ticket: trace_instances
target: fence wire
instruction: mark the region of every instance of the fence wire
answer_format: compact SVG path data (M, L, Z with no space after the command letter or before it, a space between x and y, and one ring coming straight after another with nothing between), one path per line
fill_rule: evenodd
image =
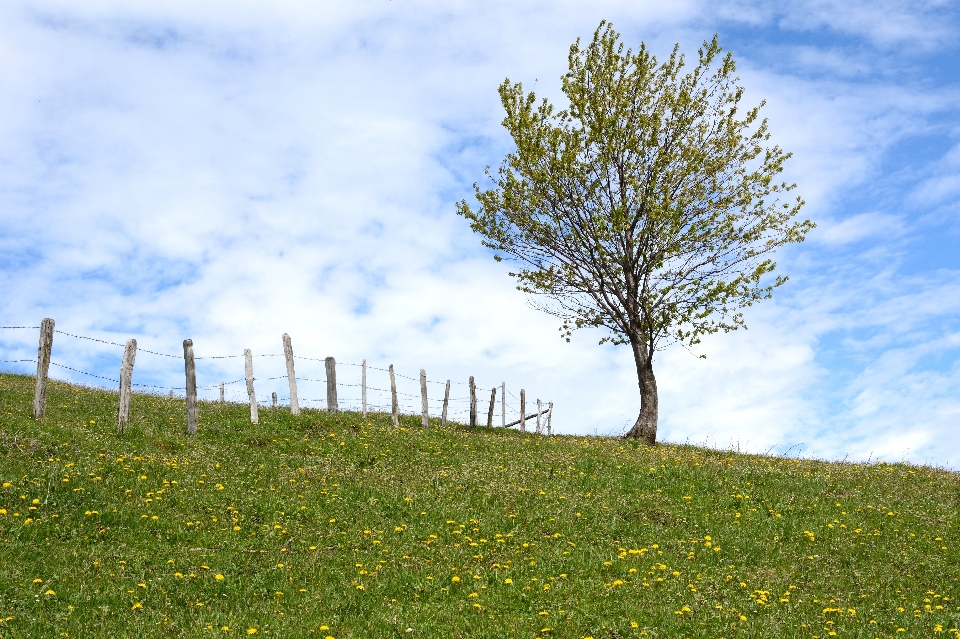
M390 389L367 385L366 392L382 393L373 401L367 397L367 412L392 413L392 400L381 395L391 393ZM422 406L419 402L411 403L410 399L423 400L420 393L408 393L398 390L396 391L399 412L408 415L422 414ZM448 420L456 421L461 416L469 418L470 406L460 407L454 406L472 401L469 396L446 398ZM55 362L50 360L50 365L75 373L119 385L119 380ZM125 348L125 344L55 329L55 333L71 338L90 341L114 347ZM519 407L506 399L502 383L493 386L497 391L501 420L504 410L509 414L518 411ZM185 386L170 386L148 383L131 383L136 388L169 391L172 395L187 391ZM361 410L363 403L362 397L340 397L338 392L338 406L342 410L349 408ZM226 400L226 387L246 382L245 378L197 387L197 392L223 389ZM483 422L483 417L489 414L489 403L478 394L476 398L478 422ZM367 371L389 373L390 369L361 363L347 362L336 362L340 365L361 368L365 366ZM179 360L184 356L143 348L138 345L137 352ZM441 414L444 399L428 398L428 411L433 415ZM210 356L195 356L194 360L224 360L244 357L244 353ZM272 392L261 399L261 393L256 393L256 402L267 409L273 406ZM450 380L441 381L427 379L428 384L445 386L448 381L451 385L469 386L469 382ZM295 377L296 382L326 384L326 378ZM289 379L287 374L262 378L253 377L254 383ZM326 398L303 398L298 401L308 404L326 405ZM420 383L420 378L393 371L395 378ZM40 326L0 326L0 329L17 330L39 330ZM248 401L245 393L231 389L230 396L241 398L236 403L244 403ZM325 362L326 358L295 356L295 361ZM363 383L347 383L337 382L337 388L362 388ZM9 359L0 363L36 363L36 359ZM281 353L252 354L259 358L286 357ZM277 402L289 402L289 397L278 397ZM518 398L508 388L506 393L519 402ZM479 391L485 385L474 383ZM495 403L494 417L498 413Z

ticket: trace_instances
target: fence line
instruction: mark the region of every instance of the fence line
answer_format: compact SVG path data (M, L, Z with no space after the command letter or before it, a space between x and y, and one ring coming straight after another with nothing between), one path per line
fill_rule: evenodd
M368 366L365 359L361 364L343 361L339 364L363 368L361 384L336 383L336 361L332 358L294 357L290 336L283 334L284 353L270 353L253 356L248 349L242 354L207 356L194 356L192 340L184 340L185 386L177 387L132 382L136 351L177 360L180 356L137 347L135 338L125 344L55 329L53 320L48 318L39 326L0 326L0 330L41 330L40 360L30 359L0 360L0 363L38 363L34 408L34 414L39 420L44 413L47 381L46 368L51 365L80 374L120 385L120 404L118 408L118 431L122 431L129 418L129 388L169 390L172 398L175 391L185 391L187 406L188 434L196 434L197 391L219 389L220 402L225 402L226 387L246 381L252 423L258 422L257 407L270 401L276 408L277 392L272 392L268 400L261 401L253 387L253 382L287 379L290 387L288 397L278 399L288 403L292 414L299 413L298 381L327 384L326 399L303 398L304 403L325 403L328 411L339 411L338 388L360 387L359 411L365 416L369 407L381 413L389 406L396 426L398 414L421 415L424 427L428 426L431 412L436 416L436 407L442 406L441 424L445 425L449 416L466 416L465 422L472 426L478 425L478 387L472 375L468 382L427 380L425 371L421 368L419 379L396 372L392 364L387 368ZM120 379L103 376L51 361L53 334L124 348ZM525 390L521 389L519 399L500 382L501 427L520 425L521 432L526 432L526 421L536 418L538 435L542 432L540 417L544 417L547 434L552 435L552 401L544 411L541 400L537 399L538 411L530 415L525 415ZM240 358L246 358L246 376L239 379L207 386L197 386L194 361ZM287 375L259 378L252 374L252 357L286 357ZM294 369L295 360L325 362L327 376L323 379L297 376ZM367 385L367 369L389 373L391 381L390 390ZM396 377L419 383L421 393L406 393L396 390ZM445 385L444 400L428 399L427 384ZM367 391L392 394L390 404L379 401L368 405ZM450 384L468 386L470 396L450 398ZM520 403L520 418L510 423L506 422L508 409L515 413L515 406L507 398L507 394ZM491 427L498 389L494 385L487 414L487 425ZM399 400L405 398L420 398L420 406ZM344 406L355 407L357 399L350 398L344 400ZM451 404L469 403L466 407L455 409ZM231 390L231 396L240 395L240 391ZM386 399L381 394L377 400Z

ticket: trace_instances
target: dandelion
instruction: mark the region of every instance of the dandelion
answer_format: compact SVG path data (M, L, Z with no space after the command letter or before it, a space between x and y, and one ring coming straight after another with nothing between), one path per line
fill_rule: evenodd
M504 581L505 584L512 584L513 582L511 578L506 578Z
M222 581L224 578L225 577L221 574L218 574L214 576L217 581Z
M132 607L131 609L134 610L139 610L143 608L141 602L136 602Z

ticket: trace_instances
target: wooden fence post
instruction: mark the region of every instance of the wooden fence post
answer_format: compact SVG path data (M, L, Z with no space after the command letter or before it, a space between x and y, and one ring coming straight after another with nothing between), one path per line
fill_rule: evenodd
M362 363L362 384L361 382L362 390L362 418L366 418L367 414L367 369L366 360L364 359Z
M501 427L506 427L506 391L505 382L506 381L502 382L501 397L501 418L502 422Z
M393 364L389 364L389 373L391 390L392 406L392 423L395 427L399 425L398 414L399 409L394 370Z
M225 401L225 385L223 381L221 381L219 389L220 393L220 402L222 405Z
M325 362L327 393L327 412L334 413L338 412L337 383L336 381L336 362L334 357L326 357Z
M121 366L119 388L119 401L117 417L117 433L123 433L125 428L129 421L133 367L134 368L137 347L137 343L135 339L128 339L126 344Z
M469 376L469 390L470 394L469 405L469 425L472 427L477 425L477 405L476 388L474 376Z
M526 408L525 390L521 388L520 393L520 430L522 434L526 432L525 424L526 416L525 412Z
M451 385L451 381L449 379L446 381L444 398L442 407L441 424L441 428L446 426L448 412L450 389Z
M248 395L248 399L250 404L250 417L251 423L258 424L258 405L255 392L254 383L252 353L250 349L244 349L245 365L245 375L246 387Z
M299 411L296 377L294 365L294 358L291 339L287 333L284 333L282 337L288 379L290 391L290 406L291 414L298 415Z
M429 410L427 388L427 381L425 369L420 369L420 382L422 406L422 426L425 430L429 428Z
M492 427L493 415L495 406L496 392L496 386L491 391L491 395L487 423L487 427L490 428Z
M196 435L198 426L197 411L197 396L195 366L192 339L187 339L183 341L185 365L186 387L187 429L187 435Z
M548 403L547 422L547 432L548 436L552 436L552 417L553 403L552 401Z
M536 430L536 434L542 434L542 424L541 420L542 406L542 402L538 397L537 402Z
M48 376L51 357L55 321L50 318L46 318L41 321L37 361L37 371L35 381L35 392L33 408L33 415L35 419L43 419L45 412Z
M169 398L174 398L174 391L172 388L169 392Z
M276 391L272 392L272 408L276 408L278 404L278 397Z

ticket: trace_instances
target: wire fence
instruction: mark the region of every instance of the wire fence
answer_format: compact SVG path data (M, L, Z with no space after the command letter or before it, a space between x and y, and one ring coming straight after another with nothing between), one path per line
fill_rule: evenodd
M337 410L392 413L393 391L390 387L388 367L352 362L335 362L338 366L336 386ZM95 362L96 373L62 363L52 356L47 360L49 365L66 374L60 381L75 383L79 380L95 387L105 387L105 381L119 386L122 379L99 374L111 361L118 362L117 349L126 349L127 345L105 339L54 329L52 333L62 339L78 340L106 347L84 357ZM436 417L442 413L446 383L463 390L448 397L446 414L449 422L470 423L471 411L470 382L427 379L427 404L429 415ZM261 353L252 355L254 362L255 403L262 408L274 405L274 396L279 404L289 405L291 384L287 374L256 376L266 366L267 372L276 367L268 364L269 358L286 358L285 353ZM487 424L491 408L481 389L495 389L492 425L501 426L520 417L521 400L502 382L494 385L475 385L476 424ZM182 397L186 396L187 384L173 386L153 381L170 375L169 364L159 366L148 360L131 367L143 381L129 382L136 392ZM328 411L327 390L327 376L313 376L307 363L305 374L296 373L293 386L298 390L298 405ZM197 396L205 400L245 404L250 402L245 377L196 386ZM394 371L398 414L421 415L423 398L420 391L420 378ZM0 348L22 352L27 346L28 331L41 330L41 351L38 355L42 358L42 328L38 326L0 326ZM225 360L244 359L245 353L202 355L193 358L202 366L207 362L214 366L197 374L205 380L223 378ZM185 355L138 347L135 354L183 361ZM13 364L24 373L37 364L37 359L18 357L0 360L0 364ZM19 348L8 348L7 331L24 331ZM295 354L292 360L303 368L302 362L326 363L326 359ZM536 409L536 400L528 401L525 412ZM412 390L409 382L416 383Z

